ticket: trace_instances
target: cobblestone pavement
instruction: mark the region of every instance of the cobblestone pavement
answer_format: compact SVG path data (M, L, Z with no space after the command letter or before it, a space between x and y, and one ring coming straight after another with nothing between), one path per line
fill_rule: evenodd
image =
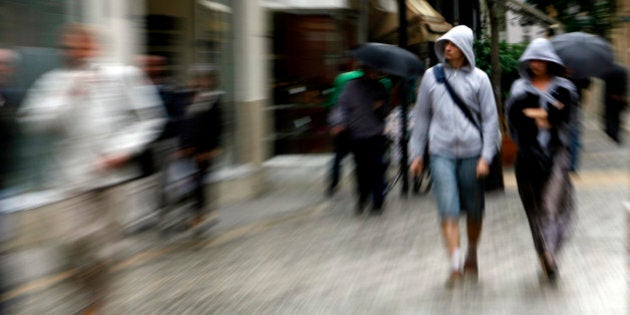
M354 216L350 182L345 182L342 191L331 199L322 202L323 163L270 166L279 174L271 177L289 184L271 200L262 198L262 208L300 200L299 190L304 189L309 202L293 212L288 211L234 228L213 231L204 238L161 241L150 235L139 236L132 241L151 244L147 248L118 264L108 313L115 314L624 314L628 312L627 274L626 217L623 201L628 200L628 146L618 147L607 141L590 120L584 138L583 168L575 182L578 201L578 214L573 235L559 259L561 279L557 288L538 281L539 269L526 219L520 203L511 171L506 169L506 193L488 195L485 226L479 251L480 279L478 284L466 283L450 291L444 288L448 267L433 200L428 196L401 197L390 194L383 217ZM81 295L68 286L62 273L18 287L12 306L15 314L66 314L81 301ZM250 201L251 211L266 211ZM298 185L299 177L311 183Z

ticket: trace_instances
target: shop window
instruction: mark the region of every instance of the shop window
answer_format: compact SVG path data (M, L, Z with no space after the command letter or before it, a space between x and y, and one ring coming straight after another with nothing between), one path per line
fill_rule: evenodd
M331 148L326 117L328 112L326 102L335 77L340 73L340 66L345 62L344 55L352 45L350 33L354 34L354 27L349 26L343 18L339 18L332 13L328 15L314 14L293 14L277 11L273 16L273 48L272 63L274 80L271 87L273 99L274 131L273 142L274 154L315 153L330 152Z

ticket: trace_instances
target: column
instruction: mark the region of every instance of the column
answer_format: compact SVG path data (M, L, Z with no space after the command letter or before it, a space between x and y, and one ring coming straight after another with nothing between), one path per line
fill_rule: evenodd
M83 4L83 13L82 22L96 26L100 33L103 46L103 58L108 61L123 63L133 63L133 55L140 53L139 38L139 25L130 19L141 16L144 9L144 1L108 0L110 1L92 0L86 0Z
M109 6L110 17L106 23L109 34L108 35L111 42L112 55L114 61L127 64L133 63L133 56L140 52L139 39L140 30L138 25L131 19L134 17L141 17L145 1L111 0L107 2Z
M359 18L357 30L358 34L357 38L359 43L364 43L368 41L369 23L369 0L360 0L359 5Z
M259 1L243 0L235 0L233 5L234 53L235 76L234 81L237 125L236 132L239 160L245 163L252 163L259 167L263 160L268 157L268 149L264 139L267 132L266 124L269 120L269 115L264 109L268 102L268 63L266 57L269 51L268 46L267 28L265 16L266 12Z

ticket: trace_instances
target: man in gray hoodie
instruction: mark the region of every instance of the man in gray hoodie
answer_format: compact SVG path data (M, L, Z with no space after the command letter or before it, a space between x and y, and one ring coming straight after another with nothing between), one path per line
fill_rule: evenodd
M446 285L451 287L460 280L463 272L476 278L478 269L476 253L479 238L481 233L484 202L483 178L488 174L491 161L496 152L498 136L498 116L491 83L486 73L475 67L475 60L473 50L473 31L465 26L456 26L436 41L435 50L442 63L445 78L475 121L471 121L458 106L449 92L444 82L439 82L433 68L428 70L421 81L415 108L415 122L410 145L412 162L410 168L413 175L419 175L425 164L424 153L428 149L429 163L433 178L433 191L440 217L442 230L451 262L451 272ZM458 222L461 211L466 211L467 217L468 251L462 268L459 244L459 228Z

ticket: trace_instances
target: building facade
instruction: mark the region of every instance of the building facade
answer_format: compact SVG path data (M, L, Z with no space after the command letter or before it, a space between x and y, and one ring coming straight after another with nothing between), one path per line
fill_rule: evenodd
M220 191L214 195L220 197L222 202L249 197L261 192L262 162L268 155L263 140L267 131L265 124L269 121L266 110L269 92L267 84L269 75L267 57L269 39L266 18L266 11L259 1L237 0L197 0L179 1L157 0L136 1L116 0L8 0L0 2L0 44L15 48L23 56L15 85L26 89L41 74L60 65L57 50L58 29L64 24L74 22L90 24L98 30L104 49L101 60L133 64L136 56L149 53L165 56L170 61L168 70L176 84L183 86L188 82L188 69L195 63L213 64L219 70L220 88L225 91L224 106L226 126L223 142L224 148L220 163L211 180ZM45 156L45 143L30 143L24 150L28 155Z

